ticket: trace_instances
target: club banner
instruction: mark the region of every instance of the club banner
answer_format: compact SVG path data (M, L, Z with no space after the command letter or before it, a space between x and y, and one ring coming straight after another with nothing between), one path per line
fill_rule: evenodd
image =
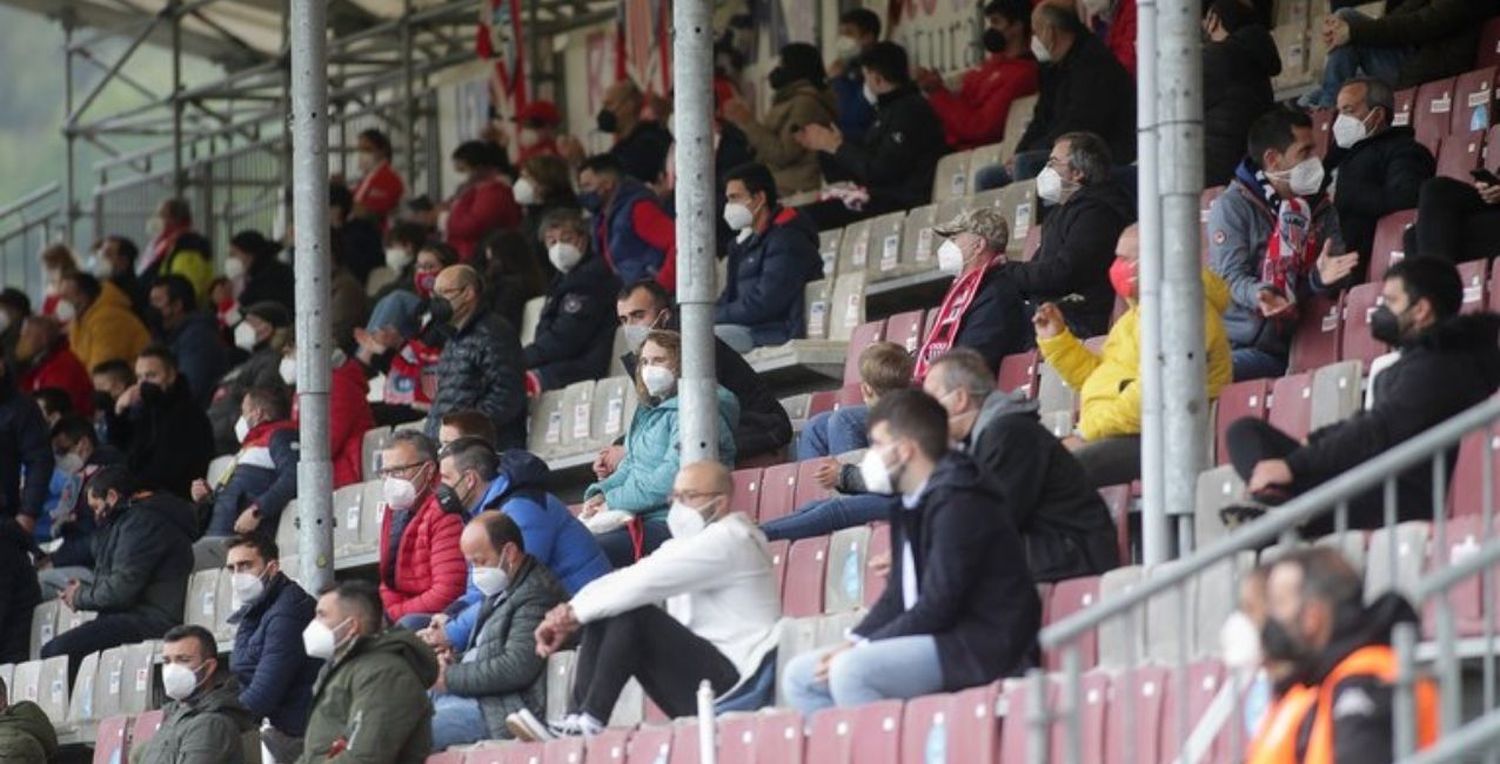
M623 0L618 7L617 77L629 77L646 93L667 94L671 89L671 0Z
M975 65L981 58L979 43L983 22L976 3L971 0L889 0L888 11L891 30L887 38L904 45L912 65L932 69L942 74L957 73Z
M519 110L527 101L524 44L521 11L521 0L482 0L476 49L479 57L495 60L491 80L494 107L498 111L504 111L502 104L508 101L512 104L512 113Z

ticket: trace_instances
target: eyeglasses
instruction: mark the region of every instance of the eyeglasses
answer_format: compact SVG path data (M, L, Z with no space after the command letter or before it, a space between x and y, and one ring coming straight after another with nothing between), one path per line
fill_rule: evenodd
M725 495L720 492L675 491L668 495L672 502L681 502L687 504L696 506L699 500L709 499Z
M413 470L416 470L426 466L427 462L419 462L401 466L389 467L381 469L378 474L383 478L402 476L406 474L411 474Z

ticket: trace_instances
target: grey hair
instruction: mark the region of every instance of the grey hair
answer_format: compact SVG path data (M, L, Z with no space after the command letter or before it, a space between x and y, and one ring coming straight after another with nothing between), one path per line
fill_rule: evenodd
M591 234L587 223L579 212L574 210L563 208L548 213L542 220L538 228L538 237L544 240L547 232L558 229L565 229L588 240Z
M1384 110L1384 124L1391 124L1395 110L1395 95L1389 84L1379 78L1369 77L1358 77L1345 81L1343 87L1347 88L1354 85L1365 85L1364 105L1369 109L1380 108Z
M409 429L398 430L393 434L388 449L403 444L409 445L423 462L431 462L435 463L439 460L438 449L434 441L421 431Z
M996 389L995 375L991 371L982 356L974 349L961 347L950 351L933 361L933 373L938 374L944 389L949 392L960 389L966 390L973 399L981 401Z
M1070 167L1081 174L1083 185L1090 185L1107 181L1112 173L1112 158L1108 145L1096 134L1089 132L1070 132L1057 137L1057 142L1067 142L1069 146L1068 162Z

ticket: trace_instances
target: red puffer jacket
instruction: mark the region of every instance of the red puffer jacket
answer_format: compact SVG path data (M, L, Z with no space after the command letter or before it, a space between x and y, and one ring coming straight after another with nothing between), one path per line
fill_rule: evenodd
M368 399L368 383L358 363L349 358L333 369L331 381L330 414L331 454L335 489L360 482L362 478L362 446L364 434L375 426Z
M393 512L388 510L383 513L380 537L380 594L388 616L393 622L408 614L437 614L464 593L467 577L467 566L458 545L464 521L460 515L443 512L434 493L430 491L420 500L416 513L401 535L394 576L390 575L388 554ZM387 583L394 578L394 587Z

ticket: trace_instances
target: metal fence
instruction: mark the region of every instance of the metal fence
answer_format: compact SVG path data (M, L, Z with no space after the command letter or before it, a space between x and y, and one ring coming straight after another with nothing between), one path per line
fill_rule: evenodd
M35 298L41 297L43 288L43 275L38 255L45 246L61 240L64 235L61 186L55 183L44 187L0 210L0 286L20 289Z

